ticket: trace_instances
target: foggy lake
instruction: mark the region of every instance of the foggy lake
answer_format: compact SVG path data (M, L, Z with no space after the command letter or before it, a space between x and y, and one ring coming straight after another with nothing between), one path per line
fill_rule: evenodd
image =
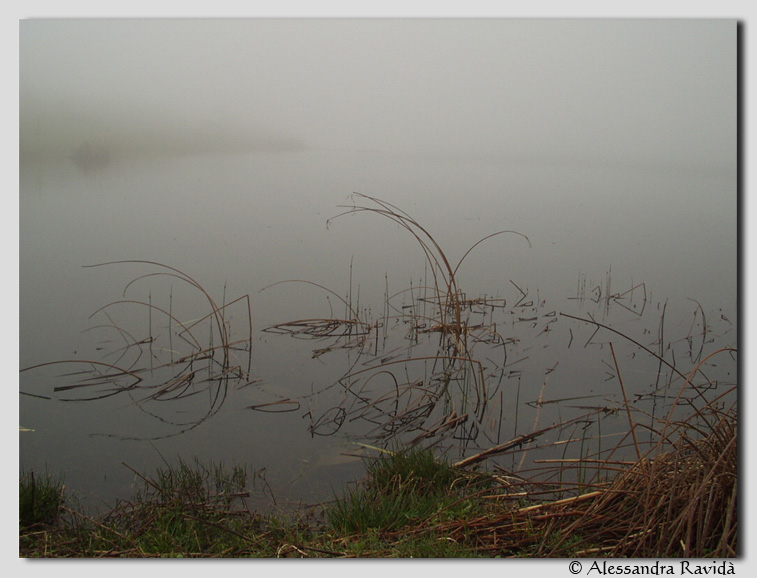
M260 507L327 500L364 472L361 457L409 443L434 446L454 461L549 426L555 428L487 465L514 472L538 471L538 459L571 456L558 442L578 438L597 452L617 444L628 429L619 377L640 421L663 416L689 376L727 406L735 396L737 353L737 328L736 24L732 21L342 20L139 21L27 20L20 27L20 187L19 376L20 468L64 472L67 488L89 504L102 507L133 492L136 475L181 459L243 464L258 472Z

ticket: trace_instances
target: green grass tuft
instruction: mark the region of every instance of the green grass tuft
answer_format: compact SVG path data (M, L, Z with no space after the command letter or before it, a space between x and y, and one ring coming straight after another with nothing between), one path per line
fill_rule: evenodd
M28 473L22 473L20 478L19 501L19 524L21 530L43 525L52 526L58 519L63 501L63 482L61 477L54 477L48 473L43 476L37 475L33 470Z
M435 457L431 450L415 449L382 455L368 466L368 480L339 499L327 512L327 518L332 527L346 533L362 533L372 529L391 531L432 518L437 520L469 513L476 503L467 497L486 482L486 478L457 469Z

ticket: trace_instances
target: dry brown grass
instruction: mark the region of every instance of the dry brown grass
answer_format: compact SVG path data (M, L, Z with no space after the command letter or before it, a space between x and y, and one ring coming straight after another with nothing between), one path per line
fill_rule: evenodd
M618 472L612 481L584 487L577 495L514 508L515 500L533 500L541 491L531 483L521 480L499 496L490 496L502 505L477 520L457 521L423 529L443 534L456 541L473 542L472 548L490 555L549 557L682 557L705 558L738 556L738 442L735 404L725 411L713 401L683 421L666 423L662 430L665 438L643 457L633 463L605 462L605 467L614 467Z

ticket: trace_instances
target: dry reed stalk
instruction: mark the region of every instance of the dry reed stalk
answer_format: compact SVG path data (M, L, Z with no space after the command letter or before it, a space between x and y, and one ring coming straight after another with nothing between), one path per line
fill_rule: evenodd
M620 369L612 342L610 342L610 347L619 383L622 393L625 407L629 423L631 435L632 435L637 456L637 459L642 459L642 454L638 439L637 437L636 428L631 412L630 406L623 381Z
M259 404L247 406L247 409L269 413L283 413L300 410L300 404L298 401L287 398L285 399Z
M225 342L228 341L228 329L224 321L222 313L222 308L219 308L208 292L196 281L185 273L177 269L158 262L143 260L124 260L109 262L86 266L84 268L93 267L98 267L116 264L124 264L129 263L146 264L160 267L171 271L171 274L166 272L145 274L134 279L124 288L124 295L130 286L140 280L155 276L166 276L176 278L198 289L205 297L211 307L211 313L215 318L217 327Z
M594 412L564 421L530 433L521 435L507 442L495 446L459 461L454 464L455 467L466 467L482 461L490 457L502 454L512 449L521 447L533 441L545 433L557 429L561 429L569 425L587 420L589 416L593 415L598 412Z

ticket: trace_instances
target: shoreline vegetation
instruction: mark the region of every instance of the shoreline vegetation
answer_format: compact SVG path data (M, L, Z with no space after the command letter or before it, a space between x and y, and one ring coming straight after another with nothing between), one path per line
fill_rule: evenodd
M264 328L262 332L315 342L313 360L329 359L337 377L304 396L264 398L245 409L264 412L306 411L311 435L343 435L370 441L379 452L365 460L367 476L327 503L282 513L262 513L249 506L260 478L244 467L182 462L151 474L134 471L143 488L97 517L83 513L66 493L62 479L32 471L20 473L20 557L539 557L728 558L738 556L737 384L729 371L737 365L737 349L715 346L711 326L698 302L688 334L679 339L664 332L665 304L658 304L659 324L638 338L619 331L607 319L552 310L511 280L516 300L499 296L470 299L460 286L459 267L481 243L501 235L514 235L531 246L528 238L515 231L499 231L481 238L455 263L420 223L390 203L356 193L339 218L364 212L385 219L407 232L424 255L427 270L421 285L390 295L387 280L385 307L378 317L368 314L351 282L346 297L308 280L286 280L326 291L330 317L297 319ZM34 373L34 390L20 392L37 398L91 403L115 396L128 397L136 408L154 418L158 429L140 440L171 436L199 427L220 411L231 391L261 385L251 372L253 328L250 297L214 299L193 277L161 263L134 260L98 264L152 268L126 284L123 297L95 311L95 334L121 346L112 352L98 345L92 357L49 362L22 369ZM523 342L545 339L565 323L577 323L591 334L575 356L601 352L603 368L617 389L562 399L544 398L548 378L560 379L557 363L545 369L538 401L528 402L536 421L528 428L518 421L522 365L528 358L512 328L528 327ZM588 289L579 282L578 300L589 300L606 313L613 307L637 322L647 309L647 289L642 282L623 292L612 291L609 271L604 285ZM620 366L637 357L648 363L641 394L627 386ZM181 289L201 297L205 314L179 310ZM516 411L512 434L503 430L505 397L514 397ZM602 430L604 416L618 416L620 431ZM168 304L158 303L155 284L168 284ZM582 332L567 327L567 350ZM616 346L631 344L625 358ZM242 323L230 324L233 312Z
M61 479L24 472L20 480L20 557L80 557L315 558L522 557L734 558L739 555L738 531L737 432L735 412L717 410L710 404L708 414L699 414L711 428L706 432L692 423L678 425L673 449L630 462L606 462L604 466L617 472L612 479L576 488L570 497L561 497L546 484L449 464L430 449L388 451L367 462L367 477L332 502L283 515L263 514L247 509L249 475L244 468L182 463L149 477L138 473L144 487L130 500L120 501L109 513L90 518L69 505Z

